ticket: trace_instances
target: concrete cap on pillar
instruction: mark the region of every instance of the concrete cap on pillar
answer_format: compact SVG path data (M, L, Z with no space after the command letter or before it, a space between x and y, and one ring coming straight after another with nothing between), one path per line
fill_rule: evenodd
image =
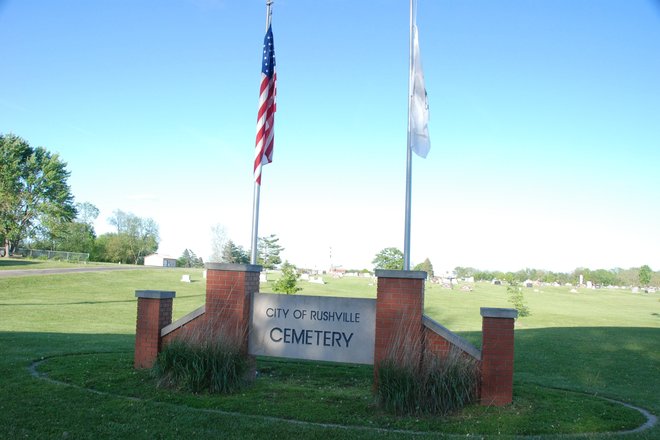
M505 318L514 319L518 317L518 312L516 309L504 308L493 308L484 307L480 308L481 317L496 318Z
M165 299L174 298L177 292L173 291L148 290L135 290L135 297L139 298L158 299Z
M258 265L244 264L218 263L205 263L205 269L226 271L249 272L262 272L262 266Z
M427 272L423 271L414 271L394 270L390 270L376 269L375 272L376 277L381 278L389 278L412 279L421 279L425 280L427 277Z

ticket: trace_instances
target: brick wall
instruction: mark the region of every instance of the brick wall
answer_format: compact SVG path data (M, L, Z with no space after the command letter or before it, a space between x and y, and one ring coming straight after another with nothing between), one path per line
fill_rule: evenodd
M425 350L434 355L440 358L443 358L447 356L452 348L453 344L452 344L446 339L435 332L425 327L424 337L425 343Z
M150 368L164 344L185 333L186 337L197 338L212 337L220 333L236 341L243 350L247 353L251 302L251 293L259 291L259 280L261 266L229 264L207 263L206 298L205 307L189 319L183 319L171 324L173 292L145 291L136 291L138 302L135 355L134 364L135 368ZM165 335L161 336L161 332L166 326Z
M176 292L164 291L141 290L143 291L136 291L135 295L138 299L134 364L134 368L150 368L153 364L162 346L162 341L160 337L161 329L171 323L172 315L172 302Z
M426 272L416 271L399 271L377 270L375 275L378 277L377 290L376 321L374 356L374 372L376 382L379 363L387 359L401 364L414 365L420 363L423 343L423 327L422 320L424 297L424 281L426 277Z
M247 349L251 304L251 294L259 291L259 275L261 270L261 266L245 265L221 264L209 263L207 267L206 305L205 320L212 328L235 340L247 353Z
M374 355L374 386L378 383L377 372L379 364L386 359L405 365L419 365L425 352L445 356L452 347L458 347L467 355L481 361L481 404L501 406L512 402L512 391L514 342L514 322L518 312L513 309L481 308L483 318L482 335L483 340L481 353L464 340L423 315L425 281L426 273L419 271L376 271L378 282L377 289L376 320ZM179 325L171 324L173 292L151 291L136 291L138 302L135 355L134 368L150 368L163 345L182 329L191 330L210 328L231 336L247 351L252 293L259 291L260 266L209 263L207 269L206 304L195 316ZM165 326L170 333L161 338L161 331Z
M517 310L510 309L481 308L482 322L482 372L481 395L480 400L482 405L491 406L503 406L512 402L513 394L512 390L514 349L514 321L517 316Z
M456 349L479 362L481 374L479 394L481 404L489 406L503 406L512 402L514 323L518 311L511 309L481 308L483 319L481 352L466 341L427 317L423 317L425 273L412 271L375 271L378 278L376 316L376 337L374 351L374 387L378 386L378 365L385 360L390 360L403 365L418 365L424 355L429 354L441 357L447 356L451 349Z

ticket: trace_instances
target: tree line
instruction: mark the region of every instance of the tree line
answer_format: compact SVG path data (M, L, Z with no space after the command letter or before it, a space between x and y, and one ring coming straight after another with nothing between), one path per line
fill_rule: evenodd
M491 271L480 270L472 267L455 267L450 277L462 279L472 278L476 281L487 281L500 280L512 284L522 283L529 280L547 283L569 284L577 285L581 279L583 283L591 282L595 286L660 286L660 272L654 272L647 264L637 268L622 269L622 268L592 270L588 268L580 267L569 273L556 272L529 268L523 269L515 272ZM383 249L376 254L372 262L375 269L398 270L403 269L403 253L399 248L389 247ZM433 265L427 257L424 261L414 266L414 270L421 270L427 272L429 277L434 277Z
M25 245L33 249L88 253L90 261L130 264L143 264L145 256L157 251L159 244L159 226L153 219L140 217L132 213L119 210L115 210L107 222L115 227L115 231L97 236L94 229L93 222L98 217L99 211L92 203L86 202L75 205L77 215L72 221L59 223L55 228L42 228L25 237Z
M585 267L579 267L570 272L557 272L528 268L514 272L488 271L481 270L470 267L456 267L453 272L457 278L473 277L477 281L485 281L502 280L510 283L515 282L521 283L529 280L547 283L570 284L577 285L581 279L583 283L591 282L595 286L660 286L660 272L654 272L647 264L640 267L624 269L620 268L606 269L597 269L593 270Z

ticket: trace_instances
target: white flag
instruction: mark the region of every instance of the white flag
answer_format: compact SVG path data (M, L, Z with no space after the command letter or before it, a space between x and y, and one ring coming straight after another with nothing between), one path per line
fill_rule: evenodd
M430 140L428 131L429 111L428 100L424 82L424 78L419 48L417 27L413 24L413 68L411 73L412 77L412 93L410 105L410 136L411 147L414 152L422 158L426 157L430 149Z

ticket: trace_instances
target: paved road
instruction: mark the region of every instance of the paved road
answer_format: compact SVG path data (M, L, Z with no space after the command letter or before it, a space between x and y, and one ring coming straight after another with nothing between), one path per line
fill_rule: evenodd
M0 270L0 278L11 277L41 275L64 274L70 273L93 272L112 271L141 270L145 267L135 266L128 266L118 265L116 266L108 266L86 267L64 268L38 269Z

